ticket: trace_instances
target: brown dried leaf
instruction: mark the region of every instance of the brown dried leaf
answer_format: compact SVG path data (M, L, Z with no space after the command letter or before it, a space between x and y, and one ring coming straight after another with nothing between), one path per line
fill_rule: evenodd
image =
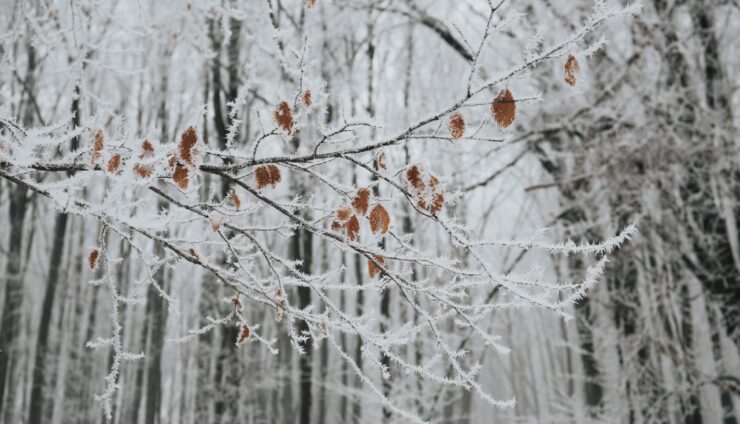
M179 151L179 155L181 160L186 163L192 165L194 161L194 148L196 144L198 139L197 134L195 129L191 125L186 131L182 133L180 142L178 147Z
M116 153L110 160L109 160L107 165L107 169L109 173L115 173L119 170L121 162L121 154Z
M92 163L93 166L96 165L101 156L101 153L104 148L104 135L102 131L98 131L95 133L93 147L91 155Z
M406 172L406 178L410 186L418 191L422 191L425 189L425 185L423 181L422 174L418 166L413 164Z
M465 122L463 116L458 112L454 112L450 118L448 125L449 132L453 139L457 140L463 137L465 130Z
M268 186L275 187L281 180L281 174L279 168L276 166L271 164L267 165L258 166L255 170L255 180L257 189L260 190Z
M250 335L250 329L247 324L242 324L240 333L237 340L236 344L239 345L243 344L249 337Z
M261 189L270 184L270 178L271 180L269 169L265 166L258 166L255 171L255 177L256 185L257 189Z
M384 234L388 231L390 223L390 216L386 210L381 204L377 204L372 210L369 218L372 232L375 234Z
M351 208L347 207L343 207L336 210L334 215L334 219L332 223L332 230L339 230L346 227L348 220L354 215Z
M100 253L98 249L92 249L88 257L88 263L91 270L95 268L97 264Z
M178 186L182 189L187 189L189 183L188 172L189 172L187 168L183 166L178 163L175 170L173 174L173 179Z
M201 259L197 252L192 248L189 248L188 253L194 258L198 261L201 262Z
M155 153L155 150L152 144L146 139L145 139L142 144L141 148L142 152L140 156L140 159L149 158L154 157Z
M377 266L374 262L369 259L368 260L368 271L371 279L374 279L379 272L381 272L381 268ZM374 255L374 259L378 264L382 265L385 263L383 258L380 256Z
M438 178L436 176L432 175L431 175L429 179L429 183L430 187L434 190L438 186L439 182Z
M232 203L234 204L236 211L239 211L241 206L241 201L235 190L233 190L230 195Z
M362 215L366 214L369 206L370 194L370 190L367 188L362 188L358 190L356 195L352 201L352 205L358 213Z
M351 209L347 207L342 207L344 208L340 208L335 212L335 216L337 220L341 222L346 223L352 215L352 211Z
M289 104L285 101L281 101L277 106L274 112L274 118L280 128L282 128L289 136L292 132L293 124L293 119Z
M153 170L153 165L149 165L135 164L133 169L136 174L140 177L143 178L147 178L152 174Z
M510 89L504 89L497 96L492 103L492 113L498 127L505 128L511 125L514 121L516 113L516 103Z
M577 60L573 55L569 55L566 62L564 66L565 71L565 75L564 79L567 84L571 86L575 86L576 82L576 78L580 71L581 70L580 65Z
M310 89L304 92L302 97L303 103L306 108L310 108L312 105L312 93Z
M315 6L317 0L306 0L306 2L309 8L311 8Z
M353 241L356 240L360 230L360 223L356 215L353 214L347 222L347 236L349 241Z
M273 187L277 185L281 180L282 178L280 170L276 165L272 164L268 165L267 165L271 178L271 184Z
M444 194L437 192L432 196L432 202L429 206L428 211L434 215L437 215L441 211L444 204Z

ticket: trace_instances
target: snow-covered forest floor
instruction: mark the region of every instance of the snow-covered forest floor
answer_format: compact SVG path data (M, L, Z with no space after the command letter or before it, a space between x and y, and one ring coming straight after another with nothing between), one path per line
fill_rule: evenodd
M0 423L512 423L737 423L740 419L740 113L740 4L734 0L157 0L0 0Z

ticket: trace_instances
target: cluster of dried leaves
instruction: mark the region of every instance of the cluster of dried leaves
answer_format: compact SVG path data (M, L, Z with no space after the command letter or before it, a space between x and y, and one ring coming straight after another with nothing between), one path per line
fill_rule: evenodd
M406 171L405 175L409 191L414 197L417 202L418 207L427 211L436 216L442 210L445 200L444 192L438 178L432 174L426 175L419 165L412 165Z
M150 163L148 164L136 163L133 168L134 172L141 178L149 178L154 170L154 165ZM155 156L155 151L154 147L149 140L145 139L141 146L141 152L139 156L139 160L149 160Z
M336 231L345 230L349 241L353 241L357 239L360 229L360 222L356 215L350 207L343 207L336 210L334 214L334 219L331 225L331 228Z
M331 226L332 230L338 231L343 230L346 234L348 240L353 241L357 240L361 229L361 222L359 217L364 217L368 220L371 232L376 235L382 236L386 234L389 230L391 219L390 215L386 209L381 203L376 203L371 209L371 192L369 188L360 188L352 199L351 206L346 206L338 208L334 214ZM371 278L374 278L380 270L372 261L368 261L368 268ZM383 257L375 256L375 260L380 264L384 263Z
M360 188L351 201L351 206L341 207L335 211L331 228L336 231L341 230L345 230L349 241L356 240L360 230L360 222L358 216L367 218L369 222L372 233L378 235L383 235L387 233L389 229L391 219L389 214L383 205L379 203L375 204L368 214L371 198L371 194L369 188Z

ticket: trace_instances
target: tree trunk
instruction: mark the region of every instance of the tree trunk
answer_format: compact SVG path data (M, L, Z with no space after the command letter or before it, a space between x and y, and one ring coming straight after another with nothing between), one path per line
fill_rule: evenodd
M4 422L13 422L13 412L15 408L15 391L17 387L16 372L14 363L18 347L16 342L20 332L20 324L23 296L23 284L21 270L21 249L26 207L28 203L27 194L25 188L18 186L11 191L9 209L10 237L8 247L8 256L5 273L6 278L5 295L0 333L0 407Z
M312 390L312 365L313 349L311 345L312 341L309 337L302 345L305 353L299 357L300 378L300 409L299 422L302 424L310 424L311 418ZM313 234L307 230L301 229L299 232L302 246L300 271L305 274L310 274L312 265L313 253L312 245L313 239ZM299 307L302 309L310 305L311 301L311 288L302 286L298 288ZM299 333L306 333L303 335L308 335L308 326L306 322L301 320L298 324L298 329ZM306 217L310 222L310 217Z
M59 275L59 270L63 254L68 216L64 213L58 213L55 222L55 230L46 286L43 302L36 349L31 390L31 398L29 404L29 424L41 424L44 413L44 379L46 375L45 363L47 363L46 354L51 318Z
M147 318L149 329L149 341L146 352L146 367L147 371L146 386L146 403L144 424L155 424L159 422L161 402L162 355L167 318L167 308L166 301L151 284L147 293L148 314ZM160 267L155 276L157 283L163 290L167 291L167 286L164 267ZM157 244L156 255L160 258L165 252L161 246Z
M0 417L6 422L15 422L14 416L16 408L15 393L18 387L17 374L21 370L17 370L14 363L19 348L17 341L21 330L20 322L22 310L23 294L22 255L21 251L26 208L28 204L27 190L19 185L11 189L9 209L10 238L8 248L8 257L6 265L6 289L0 333ZM33 105L35 93L36 52L34 47L29 41L26 45L27 60L28 60L25 80L23 83L25 90L20 109L24 126L29 129L34 123Z

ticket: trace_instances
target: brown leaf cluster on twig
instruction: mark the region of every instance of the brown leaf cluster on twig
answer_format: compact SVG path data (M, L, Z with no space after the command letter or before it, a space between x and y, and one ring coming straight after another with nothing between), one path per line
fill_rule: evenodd
M148 178L153 172L154 168L153 164L146 164L136 163L133 168L134 172L141 178ZM155 154L155 150L153 145L149 140L145 139L141 146L141 152L138 159L148 159L153 158Z
M418 207L427 211L436 216L442 210L445 201L445 197L443 189L437 177L433 175L425 176L423 170L417 165L412 165L407 170L405 175L409 191L414 197L417 202Z

